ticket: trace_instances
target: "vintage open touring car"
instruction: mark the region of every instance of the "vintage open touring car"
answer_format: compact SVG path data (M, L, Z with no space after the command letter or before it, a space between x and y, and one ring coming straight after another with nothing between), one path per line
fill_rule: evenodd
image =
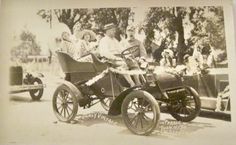
M64 52L57 52L60 64L63 71L66 75L65 79L60 86L58 86L54 93L52 102L54 113L59 120L65 122L69 122L73 120L77 114L79 106L84 108L88 108L99 102L104 102L104 99L112 98L112 102L109 106L108 115L122 115L123 120L128 129L135 134L142 135L149 135L156 127L160 118L160 111L159 104L166 104L171 115L177 120L187 122L192 120L200 113L201 103L198 94L193 88L184 85L182 81L182 77L176 74L168 73L154 74L151 68L144 71L127 71L124 73L134 74L138 74L144 78L143 85L140 86L130 87L121 74L125 71L120 71L114 68L109 61L102 61L93 54L88 54L91 58L92 62L83 62L77 61ZM126 55L127 51L123 51L122 55Z
M10 94L25 92L29 92L32 99L36 101L41 99L45 85L43 83L40 78L34 76L30 73L27 73L24 75L22 66L11 66L10 69Z

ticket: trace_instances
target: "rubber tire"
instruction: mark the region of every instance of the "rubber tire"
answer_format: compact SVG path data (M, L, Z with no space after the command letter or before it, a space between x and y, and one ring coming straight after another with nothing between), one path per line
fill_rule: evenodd
M159 123L160 115L160 109L158 104L155 98L149 93L145 91L139 90L132 92L126 96L124 100L123 101L121 110L122 114L122 117L125 124L128 129L133 133L139 135L148 135L152 133L158 124ZM129 103L129 101L136 97L137 96L142 97L146 97L146 99L151 105L155 115L154 120L153 126L144 132L138 132L133 128L130 125L127 117L125 112L127 112L126 108Z
M173 111L170 105L168 108L168 109L172 117L173 117L178 121L185 122L189 122L195 119L199 114L201 110L201 101L199 96L194 89L194 91L193 91L188 87L185 88L193 95L195 101L196 109L195 107L195 112L189 116L187 117L183 117L174 112Z
M31 90L29 91L30 95L32 99L32 100L37 101L39 101L41 98L43 94L44 89L42 88L43 89ZM38 84L43 84L41 80L38 78L34 78L34 79L32 83L33 85L36 81ZM38 92L38 95L35 94Z
M78 109L78 101L75 94L72 91L69 87L63 84L59 86L55 91L53 95L52 103L53 109L55 115L58 119L59 120L63 122L67 122L68 123L72 121L72 119L73 121L76 115L77 115ZM72 114L67 118L62 117L59 112L58 112L56 103L58 94L60 90L64 90L68 91L71 95L72 96L73 104Z

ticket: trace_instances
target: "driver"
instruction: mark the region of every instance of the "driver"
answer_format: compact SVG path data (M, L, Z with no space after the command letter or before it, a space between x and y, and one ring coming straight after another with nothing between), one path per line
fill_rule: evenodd
M133 25L129 25L127 28L126 32L127 36L127 38L121 42L121 45L125 48L135 47L136 46L138 50L139 51L136 51L132 53L133 57L140 61L141 63L141 60L145 60L147 57L147 53L145 48L142 42L135 38L135 27ZM129 67L129 69L135 70L133 69L139 69L139 67L137 63L137 61L130 59L126 59L126 62ZM134 75L134 79L136 84L139 85L141 85L141 83L139 79L139 77L138 75Z
M145 58L147 57L147 53L145 48L142 42L135 38L135 27L131 25L130 24L127 28L126 32L127 34L127 39L123 40L123 42L121 42L125 49L126 48L132 47L134 46L138 46L139 48L138 54L137 52L136 54L135 52L134 57L140 57Z
M116 38L115 39L116 27L113 23L111 23L104 26L105 33L105 37L104 37L100 40L99 47L99 52L101 56L113 61L115 65L117 65L122 68L128 69L128 68L125 62L119 57L115 55L117 54L121 54L122 48L120 44ZM135 84L131 78L131 76L127 74L123 74L123 75L130 85L131 87L135 86Z

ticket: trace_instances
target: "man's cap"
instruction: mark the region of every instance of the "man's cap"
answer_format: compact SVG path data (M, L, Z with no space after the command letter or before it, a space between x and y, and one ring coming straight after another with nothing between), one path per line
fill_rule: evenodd
M110 24L106 24L104 27L104 30L108 30L114 28L116 28L116 25L113 23L108 23Z
M104 33L103 31L97 31L96 35L97 34L98 35L102 35L103 37Z

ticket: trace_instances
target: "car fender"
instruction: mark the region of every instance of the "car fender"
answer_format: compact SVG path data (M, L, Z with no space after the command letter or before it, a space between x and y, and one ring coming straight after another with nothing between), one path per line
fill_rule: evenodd
M185 86L185 88L192 92L194 96L195 95L199 97L199 95L197 91L192 87L188 86Z
M64 80L59 82L61 83L59 84L64 85L71 89L72 92L74 93L76 97L78 102L82 101L84 98L84 97L81 92L75 85L68 81Z
M192 87L188 86L185 86L186 89L192 92L193 95L198 97L200 99L200 96L198 92ZM202 106L201 100L200 100L199 105L200 109Z
M124 91L118 96L117 96L113 102L112 103L110 108L108 112L108 115L114 116L122 114L121 113L121 107L124 99L127 95L135 90L139 90L142 89L138 86L134 87L128 89Z

